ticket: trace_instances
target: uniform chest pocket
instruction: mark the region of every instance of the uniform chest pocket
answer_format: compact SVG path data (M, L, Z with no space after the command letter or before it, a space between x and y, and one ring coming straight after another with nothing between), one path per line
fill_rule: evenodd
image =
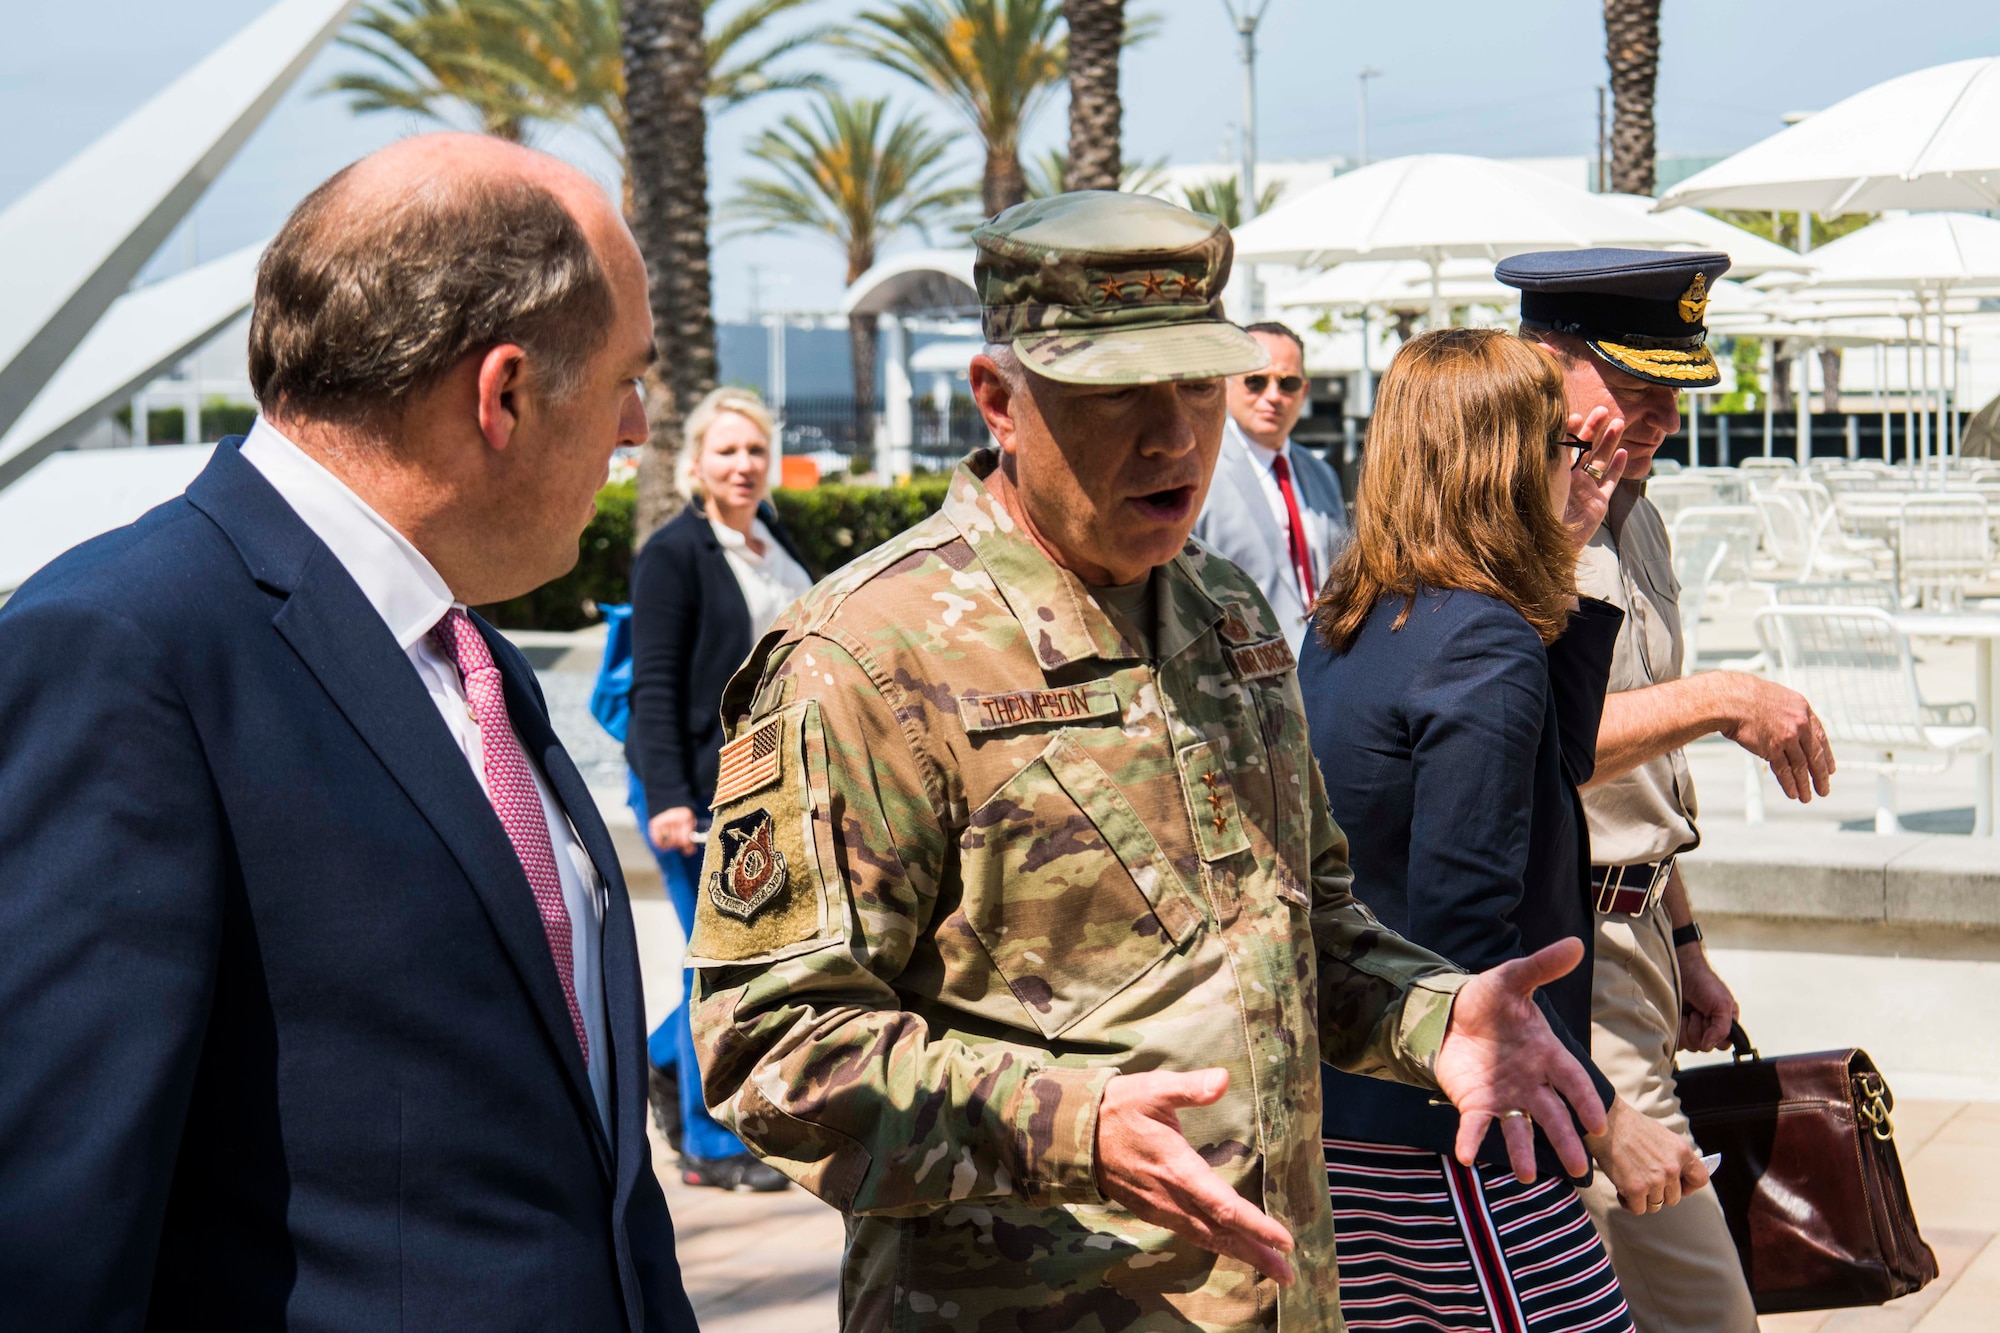
M961 840L964 916L1009 988L1046 1037L1065 1033L1166 955L1190 941L1203 925L1204 912L1127 797L1098 764L1064 731L972 814Z

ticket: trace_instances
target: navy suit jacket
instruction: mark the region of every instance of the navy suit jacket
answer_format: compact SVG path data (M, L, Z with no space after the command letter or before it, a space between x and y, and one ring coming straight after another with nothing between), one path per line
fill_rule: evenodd
M1584 1064L1608 1107L1613 1090L1589 1059L1594 921L1588 894L1588 835L1577 788L1590 777L1613 646L1624 613L1605 603L1584 598L1562 637L1545 650L1534 628L1506 603L1474 592L1425 590L1418 595L1403 629L1391 629L1406 599L1382 598L1345 654L1309 637L1299 668L1313 748L1325 780L1332 814L1349 839L1354 893L1391 929L1476 973L1571 936L1585 944L1585 958L1574 970L1536 995L1556 1034ZM1452 1151L1459 1116L1424 1090L1322 1068L1326 1136ZM1539 1169L1562 1175L1561 1164L1537 1131ZM1484 1145L1481 1161L1507 1160L1497 1124Z
M532 894L499 821L403 651L342 566L230 441L182 497L57 559L0 608L0 1325L3 1329L694 1329L646 1139L643 1004L630 908L612 845L582 780L553 734L530 667L515 649L483 623L522 745L537 759L609 889L602 943L613 1123L604 1133Z

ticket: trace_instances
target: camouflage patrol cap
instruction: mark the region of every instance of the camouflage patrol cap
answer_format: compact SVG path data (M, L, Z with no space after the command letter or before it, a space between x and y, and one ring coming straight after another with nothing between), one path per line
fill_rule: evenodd
M1011 344L1024 364L1049 379L1077 384L1126 384L1216 378L1258 370L1270 360L1261 344L1222 315L1221 295L1230 270L1234 241L1219 220L1142 194L1084 190L1032 201L1008 209L975 230L975 282L981 299L984 336L989 343Z

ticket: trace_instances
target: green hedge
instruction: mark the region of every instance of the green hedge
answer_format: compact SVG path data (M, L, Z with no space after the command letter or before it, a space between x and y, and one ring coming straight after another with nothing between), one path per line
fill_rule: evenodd
M927 517L941 506L948 487L948 476L926 476L905 487L891 488L827 484L808 490L775 492L772 500L804 555L820 574L829 573ZM636 501L635 482L609 484L597 494L597 513L582 536L579 562L572 571L524 596L478 609L494 624L510 629L576 630L597 622L596 604L628 602Z

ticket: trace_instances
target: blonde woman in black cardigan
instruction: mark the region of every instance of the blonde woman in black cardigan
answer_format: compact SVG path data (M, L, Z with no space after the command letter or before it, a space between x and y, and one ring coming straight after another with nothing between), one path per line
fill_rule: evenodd
M669 897L683 926L691 921L701 853L698 837L707 824L722 737L718 706L724 686L765 628L813 582L802 557L768 502L773 421L755 393L726 387L704 397L687 420L676 480L689 505L648 540L635 561L632 577L633 664L627 754L632 772L631 803L661 868ZM684 1183L733 1189L783 1190L785 1177L748 1154L734 1135L713 1120L703 1102L689 1034L685 983L680 1004L650 1038L655 1113L677 1144Z

